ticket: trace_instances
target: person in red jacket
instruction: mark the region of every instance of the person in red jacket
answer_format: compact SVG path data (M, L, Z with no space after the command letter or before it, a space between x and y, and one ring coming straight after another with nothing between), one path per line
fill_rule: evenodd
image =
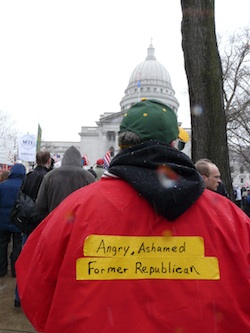
M175 113L171 108L157 100L144 100L135 104L125 113L120 126L119 143L121 150L112 160L100 181L78 190L65 199L33 232L26 243L16 265L18 285L23 310L38 332L51 333L59 332L104 333L236 333L250 333L250 286L249 281L250 225L248 216L226 198L206 189L203 181L189 157L177 150L179 130Z

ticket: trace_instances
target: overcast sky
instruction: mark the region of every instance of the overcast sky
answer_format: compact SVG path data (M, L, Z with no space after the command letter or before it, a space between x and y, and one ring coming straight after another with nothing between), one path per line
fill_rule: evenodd
M181 43L181 9L180 0L128 0L124 1L112 0L85 1L81 0L28 0L0 0L0 110L8 112L21 134L36 134L38 122L42 126L42 140L79 141L80 126L94 126L103 112L119 112L121 100L127 87L131 73L137 65L145 60L148 47L152 38L156 59L165 66L171 77L173 87L180 105L178 119L185 126L189 126L189 116L187 87ZM237 30L250 24L250 0L215 0L216 6L215 16L217 33L223 34Z

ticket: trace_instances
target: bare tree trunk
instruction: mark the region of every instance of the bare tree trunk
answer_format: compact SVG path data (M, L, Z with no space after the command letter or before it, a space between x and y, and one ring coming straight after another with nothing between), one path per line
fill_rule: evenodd
M223 102L223 92L222 69L216 40L214 14L214 0L181 0L182 11L183 15L182 20L182 45L184 54L185 66L189 89L192 135L192 158L194 162L201 158L210 158L219 168L223 179L229 192L232 197L232 190L227 140L226 133L226 120Z

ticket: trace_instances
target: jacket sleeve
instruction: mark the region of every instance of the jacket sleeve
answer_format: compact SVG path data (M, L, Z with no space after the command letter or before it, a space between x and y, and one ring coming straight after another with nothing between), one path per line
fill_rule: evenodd
M57 279L71 233L73 224L67 222L66 218L63 219L62 214L56 208L32 233L27 240L21 253L16 263L17 284L20 298L23 310L30 321L38 332L43 332L46 325L47 318L49 313L56 285ZM54 231L56 223L56 233L51 232L51 227Z
M46 185L46 181L44 178L43 180L38 191L36 202L37 209L43 214L45 215L45 216L49 214L48 198L47 194Z

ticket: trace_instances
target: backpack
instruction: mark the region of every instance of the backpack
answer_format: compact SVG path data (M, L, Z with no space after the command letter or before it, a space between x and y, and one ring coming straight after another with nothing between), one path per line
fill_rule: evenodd
M11 223L17 226L20 231L26 234L30 234L42 220L43 218L42 214L38 212L35 202L32 198L20 190L17 198L11 211L10 215L10 219Z

